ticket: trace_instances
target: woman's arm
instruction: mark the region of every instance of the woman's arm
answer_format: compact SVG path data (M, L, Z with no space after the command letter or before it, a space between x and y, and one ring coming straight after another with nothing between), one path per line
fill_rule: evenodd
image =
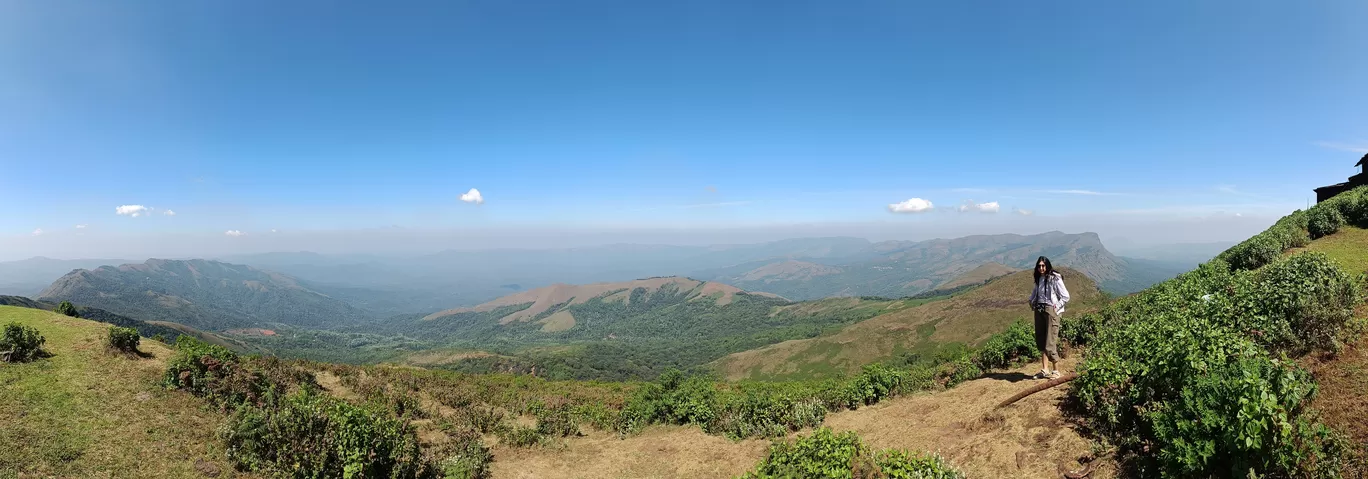
M1065 286L1061 275L1056 275L1054 279L1056 283L1056 289L1058 293L1059 299L1062 303L1066 303L1070 301L1070 295Z
M1037 294L1036 287L1033 285L1031 294L1030 295L1028 300L1028 304L1034 305L1037 301Z

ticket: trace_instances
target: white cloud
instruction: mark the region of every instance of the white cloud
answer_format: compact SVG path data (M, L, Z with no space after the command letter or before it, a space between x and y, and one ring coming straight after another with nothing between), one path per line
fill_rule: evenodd
M167 216L174 216L177 214L172 210L166 210L162 212L164 213L163 214Z
M920 213L932 210L935 206L930 201L919 198L912 198L902 202L888 205L889 211L893 213Z
M39 236L43 234L43 230L40 228L36 228L32 233L33 236Z
M243 232L238 230L229 230L225 232L225 235L233 237L239 237L247 235Z
M468 192L460 196L460 200L467 203L470 203L479 205L484 203L484 199L481 193L475 188L471 188Z
M1000 206L998 202L975 203L973 200L967 200L957 208L958 211L963 212L997 213L1000 209Z
M272 233L276 233L279 231L276 229L271 229L270 232Z
M79 224L75 225L76 230L77 229L83 229L87 228L87 225L85 224Z
M149 214L151 209L142 205L121 205L116 208L116 214L133 217L137 217Z
M1017 208L1018 209L1014 209L1014 213L1024 216L1029 216L1034 215L1035 212L1032 210L1023 209Z
M1324 148L1357 153L1368 153L1368 142L1359 142L1351 143L1324 141L1318 141L1313 143L1316 146Z

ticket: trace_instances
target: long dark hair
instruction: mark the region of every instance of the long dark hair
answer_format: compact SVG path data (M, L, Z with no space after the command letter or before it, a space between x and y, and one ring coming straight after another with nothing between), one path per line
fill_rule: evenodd
M1035 282L1038 283L1041 277L1038 267L1041 262L1044 262L1046 269L1046 275L1053 275L1055 272L1049 259L1044 256L1040 256L1033 264L1032 268Z

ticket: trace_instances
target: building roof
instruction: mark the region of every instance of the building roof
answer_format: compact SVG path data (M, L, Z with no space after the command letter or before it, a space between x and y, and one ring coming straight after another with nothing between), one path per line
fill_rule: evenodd
M1365 163L1368 163L1368 154L1365 154L1359 161L1359 162L1355 164L1356 167L1365 165Z

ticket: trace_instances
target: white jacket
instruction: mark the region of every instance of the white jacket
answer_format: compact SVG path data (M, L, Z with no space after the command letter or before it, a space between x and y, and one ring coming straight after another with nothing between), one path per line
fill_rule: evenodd
M1049 295L1045 298L1038 298L1038 292L1041 288L1037 284L1032 290L1028 304L1044 303L1054 306L1057 314L1063 315L1066 303L1070 301L1070 296L1065 286L1061 275L1057 272L1053 272L1041 278L1042 282L1049 281L1045 288Z

